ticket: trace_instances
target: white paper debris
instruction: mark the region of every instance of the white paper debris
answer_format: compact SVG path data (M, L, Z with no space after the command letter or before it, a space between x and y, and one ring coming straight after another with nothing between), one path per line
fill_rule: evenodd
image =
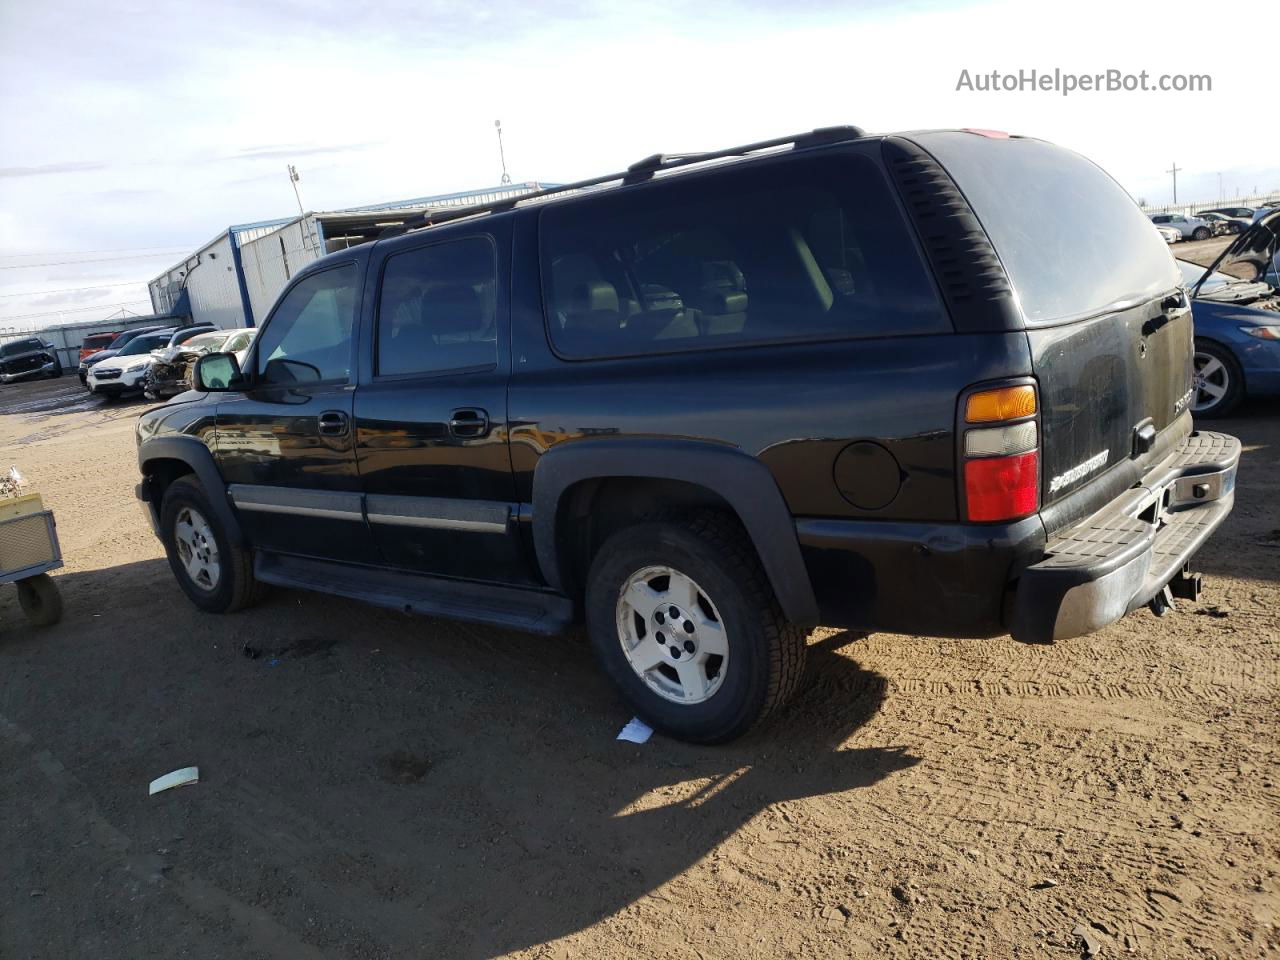
M640 744L646 743L651 737L653 729L637 717L633 717L622 729L616 739L620 741L625 741Z
M196 766L179 769L154 780L150 783L149 795L154 795L163 791L182 786L198 783L199 779L199 772Z

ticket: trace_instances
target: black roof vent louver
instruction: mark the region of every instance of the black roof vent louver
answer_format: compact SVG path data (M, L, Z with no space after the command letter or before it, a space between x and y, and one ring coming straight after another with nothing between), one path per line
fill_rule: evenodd
M886 164L897 185L938 282L958 332L1021 329L1021 325L1010 280L990 240L960 189L933 156L911 140L896 137L885 139L883 148Z

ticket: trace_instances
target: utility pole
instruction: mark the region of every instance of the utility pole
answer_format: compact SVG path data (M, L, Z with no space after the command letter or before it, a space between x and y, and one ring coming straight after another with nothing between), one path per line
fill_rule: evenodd
M294 165L290 164L286 166L288 173L299 209L300 216L305 216L305 212L300 197L299 189L297 185L300 178L298 173Z
M1223 202L1222 175L1220 171L1217 175L1218 177L1219 194L1218 198L1218 202L1221 203Z
M500 183L504 185L511 183L511 179L507 171L505 163L505 155L503 146L501 120L495 120L494 123L497 133L502 171Z
M1182 168L1177 167L1175 160L1170 170L1166 171L1172 174L1173 182L1173 203L1177 204L1177 174Z

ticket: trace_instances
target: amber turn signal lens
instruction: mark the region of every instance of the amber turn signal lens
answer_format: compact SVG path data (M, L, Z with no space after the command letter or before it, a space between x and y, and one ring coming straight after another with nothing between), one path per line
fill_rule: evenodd
M965 418L968 423L989 423L1017 419L1035 414L1037 408L1035 388L1031 384L979 392L970 395L967 400Z

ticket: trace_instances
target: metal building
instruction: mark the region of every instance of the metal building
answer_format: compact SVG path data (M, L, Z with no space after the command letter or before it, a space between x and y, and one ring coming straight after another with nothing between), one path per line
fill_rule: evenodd
M219 327L253 326L262 321L287 283L300 268L326 254L373 240L386 228L425 211L488 203L540 190L548 184L529 182L485 189L321 212L312 212L295 217L233 226L147 284L155 313L187 315L197 322L208 321Z

